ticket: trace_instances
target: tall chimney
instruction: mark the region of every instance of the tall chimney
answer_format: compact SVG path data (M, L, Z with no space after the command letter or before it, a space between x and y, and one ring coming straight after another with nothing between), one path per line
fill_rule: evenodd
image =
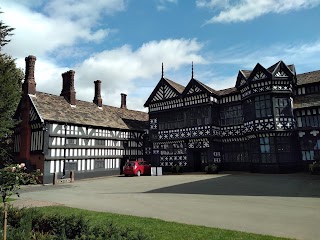
M36 93L36 84L34 76L35 65L36 57L31 55L29 55L29 56L25 58L26 65L25 76L25 80L22 87L24 93L26 94L30 94L35 95Z
M95 80L97 81L94 81L95 86L95 90L93 102L94 103L99 107L102 107L101 89L101 81L99 80Z
M119 108L127 109L126 102L126 97L127 95L123 93L121 93L121 107Z
M76 105L76 94L74 86L74 79L75 71L71 70L68 71L62 74L63 82L62 90L60 96L64 96L65 99L72 105Z

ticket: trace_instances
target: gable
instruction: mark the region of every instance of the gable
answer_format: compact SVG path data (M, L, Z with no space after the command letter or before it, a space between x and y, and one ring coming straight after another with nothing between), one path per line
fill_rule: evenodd
M43 120L40 115L36 108L36 106L35 106L33 101L31 97L30 98L31 105L30 107L29 118L30 122L40 121L43 122Z
M243 71L239 71L238 74L236 83L236 87L239 87L245 85L247 83L247 79L242 72Z
M189 90L186 94L187 95L194 94L195 93L199 93L203 91L197 86L193 85L194 86L191 86Z
M293 77L294 74L291 71L287 66L286 64L285 64L281 61L279 61L279 62L274 69L272 73L273 76L279 78L289 78Z
M178 94L171 89L168 85L161 85L158 90L155 94L151 101L152 102L154 102L169 99L176 97L178 97Z
M165 101L170 99L174 99L180 97L180 94L177 89L175 89L172 85L174 82L170 80L168 80L168 81L164 78L161 78L157 85L149 97L144 105L146 107L148 107L150 103ZM168 82L169 81L170 81L170 83Z
M216 91L213 89L212 89L201 82L193 78L189 81L189 82L182 94L184 96L192 95L205 94L212 94L217 95L217 91Z
M257 81L265 79L270 78L272 77L271 73L267 70L261 65L258 63L253 70L250 75L248 79L250 81Z

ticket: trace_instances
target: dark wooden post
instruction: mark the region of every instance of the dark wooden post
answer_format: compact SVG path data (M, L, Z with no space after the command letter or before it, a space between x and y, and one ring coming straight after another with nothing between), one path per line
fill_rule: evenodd
M57 172L53 173L53 185L55 185L57 181L57 173L55 173Z
M74 182L74 170L71 170L70 173L70 182Z

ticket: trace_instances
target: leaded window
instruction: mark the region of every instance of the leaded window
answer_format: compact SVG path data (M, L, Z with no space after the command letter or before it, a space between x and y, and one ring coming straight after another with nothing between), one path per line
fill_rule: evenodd
M193 127L193 126L208 125L210 124L209 109L210 108L206 106L204 107L195 107L188 109L187 116L188 121L187 119L188 124L186 125Z
M320 127L320 109L308 109L306 110L301 110L296 112L297 126L300 127Z
M306 87L306 94L319 93L320 89L320 86L316 85L314 85Z
M158 115L158 120L159 130L163 130L180 128L185 127L184 118L184 113L181 111L173 111L175 112L170 112L162 113L159 117Z
M248 145L247 143L239 142L235 143L225 143L224 146L224 162L239 162L237 163L244 162L249 162Z
M301 141L300 146L301 146L302 160L306 161L307 160L314 160L315 155L316 156L320 156L320 139L303 139L305 140Z
M257 142L253 148L253 157L252 161L258 163L275 163L276 161L275 148L274 137L261 137L255 141Z
M225 126L241 124L243 123L243 114L242 105L233 105L235 106L230 106L224 107L222 111L220 112L221 122L221 126Z
M278 116L292 116L291 99L289 98L275 98L274 102L275 104L274 109L275 107L275 115Z
M272 116L271 109L271 100L269 95L263 95L255 97L255 108L256 118L261 118L268 117Z

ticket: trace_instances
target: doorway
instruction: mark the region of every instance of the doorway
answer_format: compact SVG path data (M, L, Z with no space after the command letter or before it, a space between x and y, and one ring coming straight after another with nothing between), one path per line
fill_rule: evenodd
M193 158L193 171L198 172L198 171L202 171L204 167L207 163L207 151L205 150L193 150L192 156Z

